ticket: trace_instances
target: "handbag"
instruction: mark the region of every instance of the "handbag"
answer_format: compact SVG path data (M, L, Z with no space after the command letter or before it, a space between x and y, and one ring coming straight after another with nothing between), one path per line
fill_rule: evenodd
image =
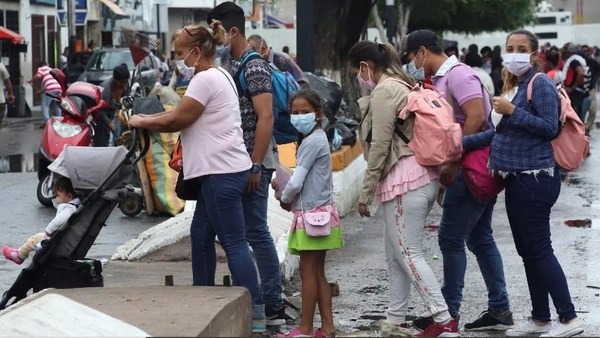
M196 201L198 197L200 187L200 183L199 178L193 178L185 181L183 170L181 170L178 175L176 184L175 191L178 197L183 200L191 200Z
M169 167L178 172L182 172L182 164L183 154L182 150L181 137L179 137L175 145L173 153L171 155L171 159L169 162Z
M331 212L308 212L304 211L303 214L305 228L305 232L308 236L315 237L321 237L328 236L331 232L331 226L332 228L331 219Z
M300 192L300 202L302 211L305 230L306 235L313 237L325 237L330 235L332 226L332 213L337 211L337 209L331 207L331 203L323 206L315 208L310 211L305 211L302 205L302 195ZM328 211L311 211L319 208L324 208ZM331 194L333 191L333 185L331 185ZM331 195L330 200L331 202L333 199ZM339 220L339 217L335 218Z
M462 161L462 168L466 186L471 194L478 203L487 203L497 196L504 188L504 181L500 176L490 171L487 166L490 154L490 146L476 149L469 152L465 155Z

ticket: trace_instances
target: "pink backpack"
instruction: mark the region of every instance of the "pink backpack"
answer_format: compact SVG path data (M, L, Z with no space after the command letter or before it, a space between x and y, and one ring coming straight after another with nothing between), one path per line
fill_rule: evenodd
M408 140L396 127L397 133L408 145L413 152L418 163L424 166L437 166L458 161L462 155L462 131L460 125L455 122L453 109L435 87L425 84L412 86L397 78L390 77L389 79L401 83L411 89L408 97L406 106L399 112L399 119L405 120L411 112L415 114L415 120L412 140Z
M585 125L571 106L571 102L564 88L559 84L557 88L561 102L561 111L559 119L560 123L560 128L558 136L552 142L555 163L562 169L566 171L574 171L580 168L587 156L589 148L589 137L585 135ZM537 73L532 78L528 84L527 91L527 99L529 103L532 99L533 83L535 79L544 73Z

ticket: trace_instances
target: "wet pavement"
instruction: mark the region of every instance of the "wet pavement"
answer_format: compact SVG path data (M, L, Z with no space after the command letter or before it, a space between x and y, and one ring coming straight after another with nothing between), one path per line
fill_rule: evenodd
M598 198L600 183L598 172L600 165L600 131L592 131L592 155L579 172L569 173L564 181L559 199L553 209L551 217L551 227L554 250L567 276L571 294L578 316L583 319L585 326L584 336L600 336L600 246L600 202ZM338 282L341 295L333 299L334 316L340 336L381 336L381 331L377 329L380 320L385 318L388 299L387 270L383 245L383 217L378 211L372 219L361 218L355 213L342 220L346 244L344 249L328 253L326 272L330 282ZM515 322L524 321L530 314L530 300L522 262L515 249L504 206L504 197L502 193L496 205L493 221L495 238L503 257L507 286ZM487 309L487 291L474 256L469 251L460 326L477 318L481 312ZM431 224L426 237L426 244L428 261L440 281L442 281L442 261L437 239L436 227L441 217L441 208L436 205L430 215L427 224ZM418 294L412 290L410 315L419 316L427 313ZM564 221L591 219L591 227L569 227ZM461 336L503 336L503 332L470 332L462 331ZM298 291L299 281L297 276L288 288L288 292ZM551 312L556 321L556 313L551 303Z
M36 189L38 182L34 161L42 131L39 127L40 122L36 120L23 120L16 123L1 126L0 131L0 172L6 171L7 165L12 173L0 173L0 245L18 246L32 234L42 231L55 214L55 210L51 208L45 208L38 201L36 195ZM110 258L117 247L132 238L136 237L142 232L168 218L148 216L143 212L138 216L131 218L123 215L120 210L115 209L107 221L107 225L99 235L88 256L98 258ZM22 267L0 257L0 293L4 292L14 281Z

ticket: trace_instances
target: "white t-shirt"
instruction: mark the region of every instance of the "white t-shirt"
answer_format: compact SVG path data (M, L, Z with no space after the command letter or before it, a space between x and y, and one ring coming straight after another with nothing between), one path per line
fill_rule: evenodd
M507 92L502 94L501 96L505 98L509 101L512 101L516 95L517 91L518 91L518 87L513 87L512 89ZM492 110L492 112L491 116L494 127L496 127L500 122L500 121L504 115L498 113L494 110Z
M183 171L186 179L213 174L223 174L240 172L250 169L252 163L245 146L241 126L241 119L238 96L234 87L234 81L228 73L221 68L211 68L196 74L191 80L184 95L201 103L205 108L199 118L181 132L181 137L183 149Z

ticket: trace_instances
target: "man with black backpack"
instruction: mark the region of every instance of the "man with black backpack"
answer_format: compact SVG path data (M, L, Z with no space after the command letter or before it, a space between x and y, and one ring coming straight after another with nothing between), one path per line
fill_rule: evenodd
M208 15L207 20L209 24L214 20L219 20L228 33L228 44L220 53L221 66L231 74L235 82L239 97L244 141L253 163L247 191L243 198L246 238L254 252L261 280L261 286L265 305L266 325L285 325L285 314L282 297L282 283L277 252L267 225L267 212L269 188L274 170L278 161L277 147L273 135L274 122L272 72L268 63L250 47L245 37L245 15L242 8L229 1L216 6Z

